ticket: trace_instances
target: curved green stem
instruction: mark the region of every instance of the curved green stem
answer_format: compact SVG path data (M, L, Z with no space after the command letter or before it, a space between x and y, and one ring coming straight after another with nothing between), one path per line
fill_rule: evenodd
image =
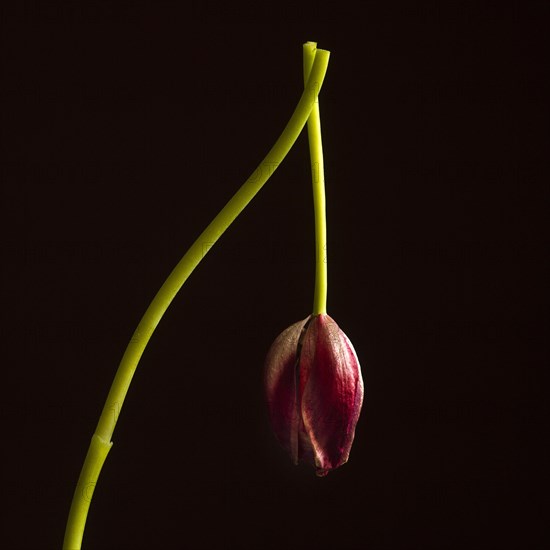
M120 411L139 361L151 336L174 297L192 272L210 249L266 182L282 161L296 140L307 121L325 77L330 53L324 50L316 50L310 76L295 111L277 141L257 168L198 238L176 266L158 292L143 316L128 345L117 371L87 453L74 494L67 523L63 547L64 550L80 550L85 524L94 488L107 455L112 445L111 439Z
M312 174L316 245L316 267L313 314L326 314L327 292L327 241L325 187L323 154L321 132L319 105L317 99L308 120L308 133L310 152ZM304 80L306 87L318 51L314 42L307 42L303 47L304 73Z

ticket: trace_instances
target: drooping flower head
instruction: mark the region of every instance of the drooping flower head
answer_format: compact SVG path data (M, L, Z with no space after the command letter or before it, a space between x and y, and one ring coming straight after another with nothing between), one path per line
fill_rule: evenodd
M364 389L359 362L352 344L333 319L326 314L318 314L294 324L281 333L273 343L266 358L264 382L271 425L278 440L289 453L295 465L301 460L316 467L316 474L322 477L348 460L363 400Z

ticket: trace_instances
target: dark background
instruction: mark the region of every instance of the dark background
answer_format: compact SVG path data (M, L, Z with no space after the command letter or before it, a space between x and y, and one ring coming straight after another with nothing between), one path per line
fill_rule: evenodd
M138 368L113 437L114 444L95 491L84 540L88 549L192 548L197 549L350 549L539 548L542 543L541 466L549 459L542 449L545 387L537 378L547 356L541 342L545 316L543 215L548 151L548 93L544 47L549 13L546 2L408 3L380 2L254 6L197 2L70 5L19 2L2 17L2 118L3 462L3 547L13 549L60 548L70 501L88 444L123 350L154 294L190 244L260 162L285 125L301 93L302 42L313 40L333 53L320 99L325 151L329 234L329 311L354 343L363 367L367 395L349 464L319 480L308 466L293 467L268 430L260 379L266 350L280 331L309 314L314 290L313 226L307 141L303 134L277 172L188 280L157 329Z

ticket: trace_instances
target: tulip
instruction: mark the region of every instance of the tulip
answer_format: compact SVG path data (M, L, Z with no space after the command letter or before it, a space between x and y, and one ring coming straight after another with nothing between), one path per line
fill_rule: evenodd
M316 474L320 477L347 462L352 444L363 400L364 389L359 362L351 342L330 316L326 314L316 314L292 325L279 335L270 348L265 362L264 383L271 426L278 440L290 455L295 465L300 461L310 464L316 468Z

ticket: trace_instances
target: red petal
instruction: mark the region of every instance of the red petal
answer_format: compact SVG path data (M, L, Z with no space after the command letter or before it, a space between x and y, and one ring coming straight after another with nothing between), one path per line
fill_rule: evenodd
M308 319L304 320L294 324L280 334L269 349L265 364L264 382L271 425L274 432L281 445L289 452L294 463L298 464L299 454L299 428L301 421L298 416L298 409L296 405L296 391L295 378L296 356L298 341L303 327Z
M299 366L300 380L301 413L305 429L313 449L314 461L320 476L346 462L353 442L356 424L359 416L363 398L363 385L359 362L351 343L332 318L327 315L317 315L311 321L304 337Z

